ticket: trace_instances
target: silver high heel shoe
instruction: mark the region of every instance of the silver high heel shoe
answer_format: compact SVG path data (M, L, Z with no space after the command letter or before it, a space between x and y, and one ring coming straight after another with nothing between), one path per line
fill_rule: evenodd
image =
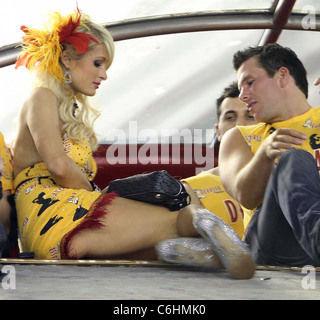
M168 239L161 242L157 244L156 249L159 259L170 263L179 264L188 266L197 267L213 270L218 270L224 267L223 266L219 258L215 253L211 245L201 238L177 238L173 239Z
M255 264L249 253L249 251L245 243L241 241L241 240L235 231L221 219L211 212L205 209L200 209L193 215L193 223L195 228L204 239L211 244L215 252L219 257L224 266L233 277L239 279L248 279L252 277L255 271Z

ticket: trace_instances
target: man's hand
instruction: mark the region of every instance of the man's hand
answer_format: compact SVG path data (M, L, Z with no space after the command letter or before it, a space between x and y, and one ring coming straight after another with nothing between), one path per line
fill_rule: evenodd
M298 146L302 145L303 141L307 139L307 136L303 133L293 129L281 128L276 130L263 142L259 151L260 153L263 152L268 159L273 160L280 156L287 150Z

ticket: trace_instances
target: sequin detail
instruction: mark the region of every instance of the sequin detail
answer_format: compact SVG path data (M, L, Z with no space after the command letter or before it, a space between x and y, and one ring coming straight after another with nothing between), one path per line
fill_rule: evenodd
M213 270L217 270L223 268L220 260L215 253L212 246L202 238L177 238L175 239L171 239L165 240L160 243L156 246L156 249L159 259L167 262L172 263L195 267L206 268Z

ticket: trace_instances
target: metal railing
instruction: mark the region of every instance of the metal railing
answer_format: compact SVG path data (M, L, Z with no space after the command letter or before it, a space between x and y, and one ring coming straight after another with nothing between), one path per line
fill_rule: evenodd
M272 12L259 10L255 11L248 10L244 11L239 10L232 12L228 11L218 12L204 12L168 15L158 16L127 20L111 23L103 24L111 33L115 41L144 37L177 33L197 32L204 31L246 29L266 29L266 33L275 30L279 37L279 28L277 24L279 21L275 19L274 15L277 11ZM18 42L0 48L0 68L14 64L20 51ZM304 30L302 22L305 15L297 13L292 13L284 18L288 21L282 23L281 28L292 30ZM316 16L316 26L312 31L320 31L320 16ZM270 40L270 34L261 39L260 44Z

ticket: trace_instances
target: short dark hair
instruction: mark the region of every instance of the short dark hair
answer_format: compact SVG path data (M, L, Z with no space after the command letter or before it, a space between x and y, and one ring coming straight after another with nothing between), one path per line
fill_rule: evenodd
M236 81L229 85L228 87L224 88L224 90L220 97L216 100L216 104L217 118L219 120L221 113L221 105L223 101L227 98L236 98L239 96L240 92L237 85L237 83Z
M237 71L243 63L247 60L252 57L257 57L258 62L260 66L264 68L270 77L273 77L276 72L282 67L286 67L289 71L291 75L294 79L296 84L304 94L307 99L308 97L308 88L307 73L302 63L299 59L294 51L289 48L280 46L279 44L269 44L264 46L250 47L244 50L236 52L233 57L233 66Z

